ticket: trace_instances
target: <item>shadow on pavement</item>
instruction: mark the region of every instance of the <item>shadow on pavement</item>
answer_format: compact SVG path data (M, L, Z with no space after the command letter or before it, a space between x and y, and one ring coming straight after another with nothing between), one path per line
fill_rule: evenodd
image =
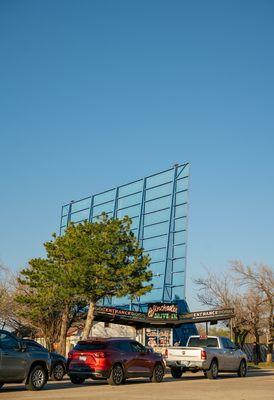
M72 384L69 379L65 379L60 382L49 381L47 385L44 387L43 391L59 390L64 389L70 389L89 386L94 387L102 386L108 385L107 381L103 380L91 381L93 380L87 380L84 384L78 385ZM248 371L246 378L239 378L236 374L232 373L220 373L218 380L227 379L243 379L255 377L266 376L274 376L274 370L254 370L252 369ZM196 374L197 373L190 374L188 373L187 375L183 375L181 379L175 379L168 375L165 376L164 381L160 385L171 382L194 381L199 380L207 380L202 373ZM15 392L21 392L26 390L24 385L14 385L10 384L7 386L5 385L0 391L0 392L4 393ZM119 387L134 385L145 384L152 384L149 380L145 378L144 379L132 379L128 380L125 384Z
M219 373L218 380L225 379L243 379L255 377L266 376L274 376L274 370L248 370L247 375L245 378L239 378L236 373ZM174 381L201 380L207 379L204 375L199 373L200 374L194 373L190 375L189 372L186 376L184 373L180 379L175 379L171 377L167 377L166 376L165 381Z

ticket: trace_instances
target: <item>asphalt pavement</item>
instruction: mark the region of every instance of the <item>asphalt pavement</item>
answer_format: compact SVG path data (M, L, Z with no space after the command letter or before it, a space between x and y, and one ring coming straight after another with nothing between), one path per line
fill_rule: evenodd
M32 392L25 390L24 385L5 385L0 391L0 400L4 399L15 400L19 399L52 400L135 400L170 400L174 399L187 400L221 400L225 399L230 400L274 400L274 370L249 370L248 374L246 378L240 378L233 374L221 374L217 380L207 380L202 373L186 373L180 380L174 380L169 374L165 376L164 380L161 384L151 383L146 379L140 379L130 380L123 385L119 386L111 386L103 381L94 381L88 380L82 385L72 385L69 380L65 379L61 382L49 382L41 392Z

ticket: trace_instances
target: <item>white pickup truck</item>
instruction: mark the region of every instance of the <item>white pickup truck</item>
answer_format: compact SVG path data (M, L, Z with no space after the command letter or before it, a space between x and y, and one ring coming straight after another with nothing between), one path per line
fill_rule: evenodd
M218 372L237 372L238 376L242 377L246 376L247 370L247 357L232 341L225 337L209 336L190 336L187 343L186 347L171 347L166 349L166 363L168 367L170 367L172 376L176 379L180 379L184 371L190 371L195 372L202 370L207 378L212 379L216 379L218 375Z

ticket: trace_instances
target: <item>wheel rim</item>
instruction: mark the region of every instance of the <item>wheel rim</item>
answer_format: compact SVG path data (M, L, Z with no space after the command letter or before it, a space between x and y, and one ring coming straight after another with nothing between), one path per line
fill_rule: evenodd
M35 371L34 372L32 376L32 380L33 386L37 387L41 387L43 385L44 381L44 374L43 370L39 369Z
M217 377L218 372L218 368L216 363L214 362L212 366L212 373L214 377Z
M113 370L113 379L115 382L116 383L121 383L123 379L123 371L121 367L119 366L115 366Z
M60 363L58 366L57 364L54 368L54 372L53 373L54 377L58 379L62 379L64 375L64 372L63 367Z
M157 380L161 380L163 376L163 370L161 366L159 365L160 366L156 366L155 371L155 376Z

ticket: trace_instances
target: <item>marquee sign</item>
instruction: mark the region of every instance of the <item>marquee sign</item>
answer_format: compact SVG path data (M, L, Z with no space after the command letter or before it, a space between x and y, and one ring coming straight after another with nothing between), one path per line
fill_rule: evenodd
M227 309L209 310L203 311L199 311L191 313L180 315L180 319L183 321L189 320L189 322L197 322L201 321L204 322L214 320L223 320L232 318L234 315L234 310L233 308L229 308Z
M153 303L148 305L147 317L149 318L162 319L178 319L178 306L175 304L173 304Z
M142 319L146 318L146 314L141 312L132 311L132 310L121 309L113 307L109 307L97 306L95 308L95 314L100 315L98 314L103 314L110 315L114 317L121 317L131 319Z
M234 308L212 310L200 311L178 315L178 307L176 304L168 303L169 304L161 303L150 303L148 307L147 313L130 310L122 309L114 307L96 306L94 314L95 320L113 322L113 323L126 324L145 327L165 325L167 327L172 327L183 324L204 322L231 319L234 315Z

